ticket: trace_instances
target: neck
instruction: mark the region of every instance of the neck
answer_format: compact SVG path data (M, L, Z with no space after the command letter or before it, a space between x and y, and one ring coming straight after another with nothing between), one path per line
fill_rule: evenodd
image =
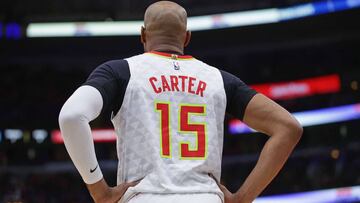
M150 51L154 51L166 53L172 54L183 55L185 54L183 52L167 49L154 49Z
M168 43L170 44L160 43L148 43L146 47L145 45L145 51L155 51L164 52L175 53L180 55L184 55L184 47L174 43L175 44Z

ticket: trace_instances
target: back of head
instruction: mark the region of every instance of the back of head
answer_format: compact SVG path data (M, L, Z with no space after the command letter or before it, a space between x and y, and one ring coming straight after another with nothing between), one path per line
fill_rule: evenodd
M168 45L173 46L182 46L182 50L186 43L187 33L187 14L185 9L179 5L173 2L169 1L160 1L153 4L148 7L145 13L144 20L144 26L142 35L144 44L147 43L149 47L144 48L150 50L155 46L164 46Z

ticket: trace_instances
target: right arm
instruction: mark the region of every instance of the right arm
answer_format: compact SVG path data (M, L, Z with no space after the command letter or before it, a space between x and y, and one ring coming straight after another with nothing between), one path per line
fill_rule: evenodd
M270 137L262 149L260 156L256 165L241 187L236 193L237 198L239 203L246 203L251 202L258 196L279 172L285 163L295 146L298 142L302 134L302 128L298 122L290 113L280 106L261 94L257 94L249 103L244 116L244 122L255 130L266 134Z
M259 195L278 173L288 158L290 154L302 135L302 128L296 119L290 113L270 99L261 94L257 93L246 85L238 78L226 72L222 72L227 96L227 112L237 117L254 129L258 131L266 134L270 137L263 148L258 161L256 165L239 190L234 195L223 186L219 185L225 196L225 203L247 203L251 202Z

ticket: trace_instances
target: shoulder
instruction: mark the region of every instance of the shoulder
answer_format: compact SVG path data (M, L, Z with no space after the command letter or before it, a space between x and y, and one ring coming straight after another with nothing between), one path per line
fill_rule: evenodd
M220 69L214 66L208 64L200 60L196 59L199 63L203 64L203 67L210 71L216 72L220 75L223 80L224 84L225 87L229 86L238 85L243 83L238 77L226 71Z
M107 61L104 63L100 65L101 66L99 67L104 66L104 68L106 68L114 70L119 69L123 69L128 67L128 63L126 59L116 59L118 60L113 60Z
M111 75L116 78L120 78L124 77L129 76L129 67L128 62L124 59L120 59L118 60L111 60L104 63L98 66L95 71L96 72L104 74Z
M130 73L127 61L123 59L119 59L121 60L113 60L105 62L100 65L94 70L92 72L85 83L87 85L95 86L98 87L102 87L110 83L118 81L125 81L129 80L130 76Z
M128 82L130 78L130 73L128 64L126 60L121 59L119 60L114 60L108 61L98 66L90 75L87 80L83 85L91 86L95 88L99 91L102 96L104 104L105 109L117 110L119 108L117 104L122 98L126 89Z
M220 75L220 71L222 71L216 67L204 62L203 61L196 58L195 57L193 61L198 64L200 64L200 68L201 66L203 71L205 71L203 70L215 73ZM199 67L198 65L197 67Z
M223 79L225 84L236 84L243 83L238 77L228 72L223 70L219 70Z
M122 59L128 62L129 63L140 62L146 59L148 59L149 55L145 53L141 54L135 55L124 59Z

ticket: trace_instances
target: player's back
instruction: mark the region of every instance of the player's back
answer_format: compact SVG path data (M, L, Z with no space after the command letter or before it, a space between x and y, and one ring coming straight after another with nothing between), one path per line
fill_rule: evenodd
M223 124L226 105L226 96L222 77L219 70L189 56L180 56L156 52L151 52L126 59L130 72L130 76L119 112L112 119L118 137L117 147L119 160L118 177L118 183L144 178L135 188L131 188L128 194L145 193L214 193L222 195L214 180L207 174L212 173L218 180L220 177L223 140Z

